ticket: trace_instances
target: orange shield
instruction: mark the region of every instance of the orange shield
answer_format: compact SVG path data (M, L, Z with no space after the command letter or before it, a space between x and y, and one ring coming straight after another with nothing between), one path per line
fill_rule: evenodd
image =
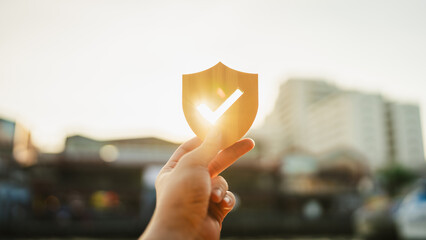
M218 128L222 133L222 149L226 148L244 136L251 126L256 116L258 107L258 75L236 71L219 62L218 64L209 69L196 73L183 75L182 88L182 100L184 115L189 125L195 134L203 140L209 130L214 127Z

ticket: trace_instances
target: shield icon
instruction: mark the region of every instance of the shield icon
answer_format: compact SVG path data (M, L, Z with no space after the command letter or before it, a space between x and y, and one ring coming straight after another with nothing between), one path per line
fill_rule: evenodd
M258 107L258 74L253 74L241 72L231 69L220 62L211 68L197 73L183 75L182 88L182 104L185 117L190 127L197 136L204 140L207 133L213 127L219 129L222 134L222 149L226 148L244 136L251 126L256 116Z

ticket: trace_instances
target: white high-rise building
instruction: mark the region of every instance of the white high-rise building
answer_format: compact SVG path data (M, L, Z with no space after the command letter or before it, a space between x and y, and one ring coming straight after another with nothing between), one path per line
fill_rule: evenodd
M341 149L355 150L363 155L369 162L365 164L375 168L383 166L387 158L387 142L386 138L387 132L385 121L385 103L380 95L355 92L350 92L340 91L327 97L322 100L312 104L308 111L308 116L306 128L308 133L308 137L305 146L307 149L315 153L321 153Z
M391 131L389 131L389 155L391 160L402 164L411 168L416 169L424 167L424 153L419 106L414 104L404 104L391 102L387 104L388 124Z
M289 148L305 148L306 138L306 132L308 109L312 104L320 100L333 93L339 91L336 87L324 81L308 80L301 80L291 79L281 85L274 111L265 120L264 128L257 132L258 137L262 139L266 143L263 148L267 155L278 155Z
M374 169L382 167L389 162L394 161L414 169L425 166L422 136L420 120L419 107L413 104L400 104L388 102L378 94L374 94L343 90L326 82L317 80L299 80L293 79L284 83L281 87L274 111L266 118L264 126L258 132L258 136L264 142L263 151L268 156L278 156L290 149L299 149L318 154L344 149L357 152L364 156L368 165Z

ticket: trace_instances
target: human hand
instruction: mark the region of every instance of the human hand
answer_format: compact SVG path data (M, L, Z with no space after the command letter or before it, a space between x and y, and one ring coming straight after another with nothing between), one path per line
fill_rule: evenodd
M220 133L211 131L203 142L196 137L182 144L175 152L159 173L156 182L156 191L157 195L156 208L149 224L140 239L219 239L222 223L225 217L232 209L235 203L235 197L228 189L228 185L224 178L217 175L254 147L254 142L250 139L241 140L224 150L220 152Z

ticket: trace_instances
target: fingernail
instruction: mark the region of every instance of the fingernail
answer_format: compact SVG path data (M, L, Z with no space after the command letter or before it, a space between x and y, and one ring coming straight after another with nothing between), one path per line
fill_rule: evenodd
M213 193L219 200L221 198L222 192L220 189L215 189L213 192Z
M225 196L223 200L224 200L227 206L230 206L231 205L231 201L232 201L230 197L229 196Z

